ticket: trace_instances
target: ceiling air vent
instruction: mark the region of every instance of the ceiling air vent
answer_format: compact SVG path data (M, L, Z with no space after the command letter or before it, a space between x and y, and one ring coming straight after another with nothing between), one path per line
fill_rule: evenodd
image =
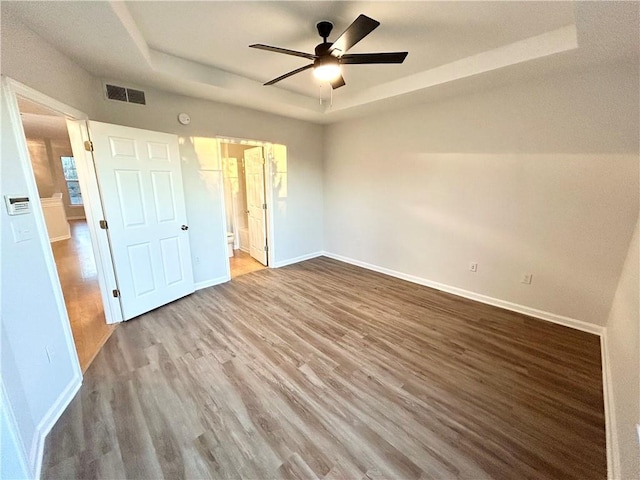
M127 89L127 95L129 103L134 103L144 105L146 104L145 97L145 95L143 91L131 89Z
M106 95L108 99L130 103L146 105L145 94L143 91L123 87L109 84L105 84L106 90Z

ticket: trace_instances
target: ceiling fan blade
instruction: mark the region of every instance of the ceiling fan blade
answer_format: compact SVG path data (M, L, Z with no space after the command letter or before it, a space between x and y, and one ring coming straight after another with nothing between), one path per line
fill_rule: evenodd
M313 60L317 58L317 56L312 54L272 46L261 44L254 44L249 46L250 48L254 48L273 52L296 56Z
M340 64L402 64L409 52L386 52L384 53L375 53L353 54L346 54L340 57Z
M341 74L339 77L331 82L332 89L334 89L334 90L343 86L346 85L346 84Z
M313 67L313 64L308 64L310 65L307 65L287 73L268 82L263 85L266 86L272 85L278 82L296 74L311 68Z
M330 50L334 55L339 56L343 55L347 51L370 33L381 24L379 22L366 16L361 13L356 19L338 38L333 44Z

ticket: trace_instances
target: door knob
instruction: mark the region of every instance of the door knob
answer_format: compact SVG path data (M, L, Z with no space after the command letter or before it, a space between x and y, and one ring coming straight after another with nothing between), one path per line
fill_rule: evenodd
M189 229L190 228L186 225L182 225L181 228L181 230L185 231Z

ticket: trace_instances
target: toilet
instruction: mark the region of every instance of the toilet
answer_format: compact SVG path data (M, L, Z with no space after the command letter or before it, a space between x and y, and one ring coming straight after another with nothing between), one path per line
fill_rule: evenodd
M229 232L227 232L227 237L228 253L228 257L233 257L234 255L234 234Z

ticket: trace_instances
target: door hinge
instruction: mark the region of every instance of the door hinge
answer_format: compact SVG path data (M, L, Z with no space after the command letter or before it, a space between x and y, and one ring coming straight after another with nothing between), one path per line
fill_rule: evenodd
M99 223L100 228L104 230L107 230L108 228L108 224L106 220L100 220Z
M115 290L112 290L113 297L118 298L120 295L120 293L118 289L113 289Z
M85 141L84 143L85 149L86 151L90 151L90 152L94 151L93 142L91 141Z
M267 204L265 203L264 202L262 206L263 210L266 210L267 208Z
M269 247L268 249L268 245L265 245L264 251L266 252L264 253L268 253Z

